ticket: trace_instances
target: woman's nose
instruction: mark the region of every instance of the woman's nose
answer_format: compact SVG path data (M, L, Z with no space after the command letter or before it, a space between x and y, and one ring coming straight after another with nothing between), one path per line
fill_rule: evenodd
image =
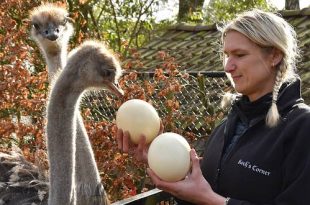
M230 73L234 71L235 69L236 71L236 65L228 59L227 59L224 66L224 71L228 73Z

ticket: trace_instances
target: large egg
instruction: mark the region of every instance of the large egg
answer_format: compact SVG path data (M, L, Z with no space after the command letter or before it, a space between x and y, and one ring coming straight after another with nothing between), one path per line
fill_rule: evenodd
M178 134L170 132L166 132L158 136L154 139L150 145L148 153L148 162L149 166L155 173L158 176L165 181L173 182L181 180L185 177L188 172L190 168L190 146L184 137Z
M116 121L117 127L122 129L124 131L128 131L131 137L131 141L137 144L139 143L140 138L142 134L146 136L146 143L150 143L158 134L160 129L160 119L158 114L154 107L150 104L145 101L137 99L133 99L127 101L121 105L117 112L116 117Z

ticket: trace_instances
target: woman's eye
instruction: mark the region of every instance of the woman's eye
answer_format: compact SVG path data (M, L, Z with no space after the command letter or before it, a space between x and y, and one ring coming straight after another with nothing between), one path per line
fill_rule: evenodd
M237 57L241 57L245 56L245 54L236 54Z

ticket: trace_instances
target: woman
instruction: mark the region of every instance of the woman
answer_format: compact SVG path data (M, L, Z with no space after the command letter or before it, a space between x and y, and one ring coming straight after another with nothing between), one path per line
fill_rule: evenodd
M227 117L213 132L209 139L201 163L194 150L191 150L192 170L184 180L173 183L162 181L148 168L148 173L157 187L172 194L186 203L213 205L239 205L270 204L305 205L310 203L310 148L310 136L308 132L310 124L310 108L304 104L300 94L300 81L295 72L295 65L298 53L296 33L285 20L274 14L257 10L253 10L244 13L225 26L222 32L222 36L224 59L224 68L239 95L233 98L230 112ZM128 151L128 133L118 130L118 136L119 148ZM143 138L138 147L137 152L140 159L146 159L146 147Z

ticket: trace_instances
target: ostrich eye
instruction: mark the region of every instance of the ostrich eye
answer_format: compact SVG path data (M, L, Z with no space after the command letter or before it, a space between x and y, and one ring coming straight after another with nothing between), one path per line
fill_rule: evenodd
M67 22L72 23L74 23L74 20L68 16L66 16L64 22L65 25Z
M105 77L111 77L113 74L113 70L109 69L106 69L101 71L101 75Z
M64 26L68 21L67 17L65 17L62 23Z
M37 30L41 29L40 28L39 24L35 23L33 23L33 27Z

